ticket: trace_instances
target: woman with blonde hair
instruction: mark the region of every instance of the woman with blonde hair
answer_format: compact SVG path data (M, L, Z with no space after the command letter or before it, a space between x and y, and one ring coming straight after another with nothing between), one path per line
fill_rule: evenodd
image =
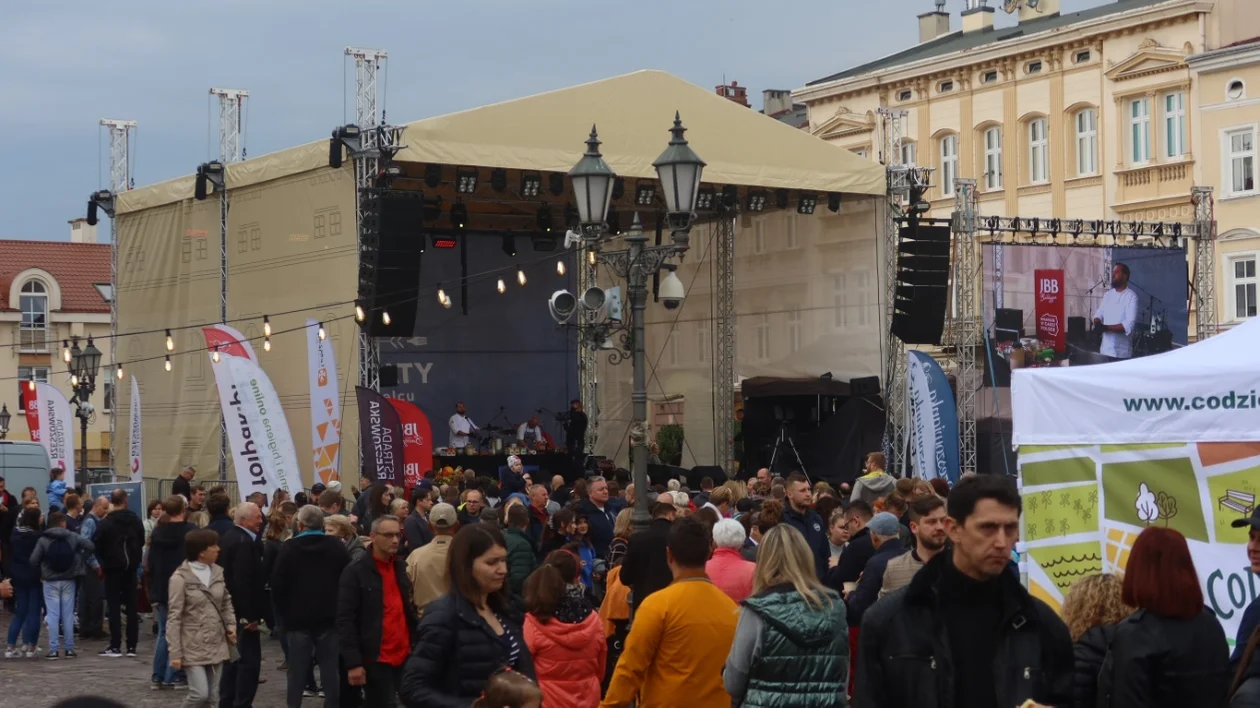
M606 559L608 569L615 568L621 564L628 549L629 540L633 531L632 524L633 509L627 508L620 511L615 518L613 531L614 537L609 546L609 550Z
M787 524L778 524L766 532L759 547L752 594L742 605L735 637L722 675L733 706L789 705L804 707L848 708L849 644L845 602L818 581L812 552L800 531Z
M333 515L325 518L325 532L338 538L344 543L353 561L366 552L365 544L358 535L354 525L346 515Z
M1080 579L1073 584L1065 599L1063 607L1063 615L1074 645L1073 708L1092 708L1096 705L1097 678L1117 624L1134 611L1121 600L1122 582L1118 576L1110 574L1095 574Z

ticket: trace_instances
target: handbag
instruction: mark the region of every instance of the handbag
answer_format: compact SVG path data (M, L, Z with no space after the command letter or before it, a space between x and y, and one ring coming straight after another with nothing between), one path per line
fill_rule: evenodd
M240 658L240 654L235 641L228 635L228 626L218 605L215 601L213 597L204 586L198 585L197 589L204 594L206 598L215 609L219 617L225 633L225 638L228 644L229 650L229 663L236 663Z

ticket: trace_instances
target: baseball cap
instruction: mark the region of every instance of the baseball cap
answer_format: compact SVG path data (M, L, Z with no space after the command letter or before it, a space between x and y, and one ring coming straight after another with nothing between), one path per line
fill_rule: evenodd
M882 512L873 516L866 526L872 534L884 537L898 536L900 524L898 518L892 514L887 512Z
M1235 519L1230 525L1235 528L1240 528L1245 526L1249 526L1253 529L1260 529L1260 508L1252 512L1252 516L1240 519Z
M457 518L455 507L446 503L436 503L429 512L429 522L433 527L444 529L450 528L456 524Z
M323 493L328 488L322 483L315 483L311 489L312 493L319 494Z

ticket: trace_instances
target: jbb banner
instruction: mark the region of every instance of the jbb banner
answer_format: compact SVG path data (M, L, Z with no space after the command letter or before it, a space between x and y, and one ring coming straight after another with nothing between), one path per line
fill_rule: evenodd
M1044 342L1051 342L1055 351L1062 353L1066 348L1066 331L1064 273L1063 269L1036 269L1034 273L1036 328L1038 338Z
M392 484L401 484L404 459L403 438L399 414L388 398L366 387L356 386L356 393L360 425L360 446L362 457L361 475L375 482L386 482Z
M400 420L403 442L403 473L405 487L409 490L419 482L423 473L431 469L433 462L433 444L431 426L425 413L414 404L391 397L389 401L396 411Z

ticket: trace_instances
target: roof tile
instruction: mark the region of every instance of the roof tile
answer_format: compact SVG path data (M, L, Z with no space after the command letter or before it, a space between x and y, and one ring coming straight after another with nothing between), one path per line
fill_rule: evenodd
M56 279L62 295L61 312L108 313L111 308L94 285L98 283L110 284L110 246L105 244L12 240L0 240L0 311L16 311L17 303L8 303L10 286L14 277L29 268L39 268L49 273Z

